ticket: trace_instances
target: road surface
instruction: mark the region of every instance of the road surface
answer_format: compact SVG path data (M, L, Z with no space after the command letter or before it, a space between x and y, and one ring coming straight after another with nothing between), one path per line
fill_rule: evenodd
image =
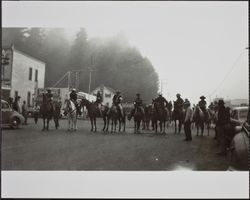
M216 171L227 170L228 164L228 158L216 155L219 149L214 137L214 131L210 129L210 137L205 130L205 136L196 136L196 130L192 128L193 140L189 142L184 141L184 134L182 129L181 134L174 134L173 126L168 129L166 135L154 135L152 131L145 131L140 134L133 134L133 123L128 121L125 133L105 133L100 130L103 125L101 118L97 121L98 132L90 132L90 122L87 120L78 120L78 129L75 133L67 131L67 119L60 120L60 129L56 131L52 122L50 131L42 131L42 122L40 118L38 124L34 124L33 119L29 118L28 124L17 130L6 129L2 130L2 170L114 170L125 171L130 170L134 171L139 170L147 171L154 170L189 170Z

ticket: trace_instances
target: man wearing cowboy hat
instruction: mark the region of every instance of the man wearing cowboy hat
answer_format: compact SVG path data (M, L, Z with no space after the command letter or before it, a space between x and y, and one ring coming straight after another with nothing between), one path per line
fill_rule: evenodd
M145 112L144 111L142 103L143 104L142 98L141 100L140 95L138 92L136 95L136 98L134 102L134 108L131 113L131 115L134 115L136 111L140 110L143 115L144 116L145 116Z
M114 104L121 113L122 117L124 117L123 109L121 104L122 98L121 93L118 89L118 91L116 91L116 93L113 98L113 106ZM109 112L108 113L109 115Z
M183 109L183 105L184 101L181 97L181 96L178 92L176 95L177 99L178 100L174 101L174 105L175 105L177 110L182 110Z
M190 141L192 140L191 125L192 120L193 116L193 111L191 107L189 106L191 105L189 101L187 100L189 99L185 99L185 101L183 105L184 105L185 113L184 123L184 127L185 137L186 135L185 141Z
M168 107L168 101L163 97L161 93L159 93L157 99L156 97L155 102L157 102L163 107Z
M201 99L198 103L198 105L203 112L205 116L206 120L208 117L208 115L206 107L207 103L205 100L207 98L205 96L201 96L200 99Z

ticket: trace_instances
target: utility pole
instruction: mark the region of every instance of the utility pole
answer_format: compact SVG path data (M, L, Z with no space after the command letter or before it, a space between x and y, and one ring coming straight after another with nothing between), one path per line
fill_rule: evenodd
M92 79L91 81L92 77L92 73L93 69L92 70L93 66L93 56L91 56L91 66L87 69L89 69L89 84L88 93L90 96L91 88L91 83Z

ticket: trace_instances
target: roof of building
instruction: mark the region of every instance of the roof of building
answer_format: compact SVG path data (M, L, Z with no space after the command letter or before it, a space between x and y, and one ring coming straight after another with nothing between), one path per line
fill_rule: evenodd
M13 46L15 45L10 45L12 46L3 46L2 49L9 49L10 50L15 51L25 56L37 61L43 64L47 64L45 62L41 61L41 60L34 57L20 50L19 50L15 47Z

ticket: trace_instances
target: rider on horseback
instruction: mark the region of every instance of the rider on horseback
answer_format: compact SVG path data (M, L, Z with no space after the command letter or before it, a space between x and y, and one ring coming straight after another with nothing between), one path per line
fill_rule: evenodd
M99 90L97 93L95 104L96 103L98 106L99 111L101 118L102 116L101 108L103 100L101 94Z
M177 100L175 101L176 103L177 108L182 109L183 107L184 102L183 99L182 99L180 94L178 94L180 93L176 94Z
M51 94L51 89L47 89L47 93L44 94L43 103L48 104L52 104L53 96L52 92Z
M75 88L73 88L70 94L70 100L74 103L78 113L80 114L80 113L77 102L77 93Z
M160 94L159 92L158 97L153 101L160 104L159 105L162 107L160 108L164 108L166 110L165 108L168 108L169 104L167 100L163 97L161 93Z
M205 96L201 96L200 99L201 99L198 103L198 105L202 111L205 115L205 116L207 120L208 115L206 107L206 103L207 104L205 100L207 98Z
M122 95L121 97L120 91L117 91L113 98L113 105L117 107L117 108L120 112L122 117L124 117L123 109L121 103L122 99Z
M144 117L145 115L145 114L142 102L143 102L141 98L140 99L140 94L138 93L135 95L137 96L134 102L134 104L135 108L132 110L131 114L132 116L137 112L140 110Z

